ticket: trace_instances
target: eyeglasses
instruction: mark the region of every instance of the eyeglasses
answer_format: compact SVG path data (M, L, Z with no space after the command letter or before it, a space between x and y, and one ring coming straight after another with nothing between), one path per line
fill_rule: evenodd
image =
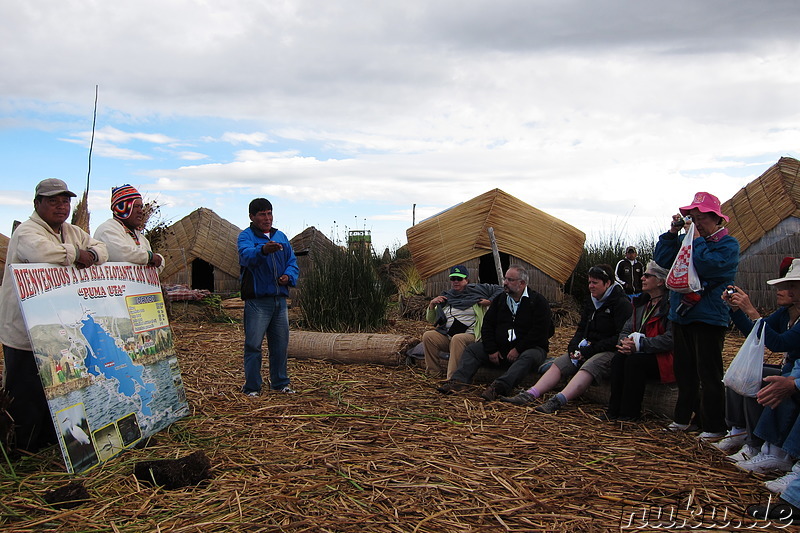
M643 275L643 277L647 278L656 277L654 274L649 273L645 272Z
M462 281L466 279L467 278L456 276L450 276L450 281Z
M588 272L588 276L597 279L604 281L610 281L610 278L606 271L601 268L595 266L590 268Z
M520 278L514 278L504 277L503 280L507 282L514 282L519 281L522 279Z

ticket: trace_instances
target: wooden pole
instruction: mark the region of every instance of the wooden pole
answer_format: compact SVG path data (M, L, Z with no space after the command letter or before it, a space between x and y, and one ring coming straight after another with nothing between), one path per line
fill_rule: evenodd
M494 233L493 227L489 227L487 231L489 236L490 241L495 265L497 274L497 283L502 286L502 281L504 276L500 259L499 252Z

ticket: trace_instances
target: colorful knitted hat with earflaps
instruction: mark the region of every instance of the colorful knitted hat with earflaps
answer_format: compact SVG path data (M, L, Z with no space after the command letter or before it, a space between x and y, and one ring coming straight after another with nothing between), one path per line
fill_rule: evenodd
M138 199L142 200L141 194L132 185L126 184L119 187L113 187L111 193L111 207L114 217L123 220L130 217L134 201Z

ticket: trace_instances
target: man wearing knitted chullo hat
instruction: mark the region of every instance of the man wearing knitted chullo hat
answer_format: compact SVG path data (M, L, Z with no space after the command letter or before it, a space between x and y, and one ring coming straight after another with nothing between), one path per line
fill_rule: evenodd
M94 238L105 243L108 249L109 261L127 262L155 267L160 272L164 266L163 256L152 252L151 245L141 231L144 221L143 201L140 193L130 185L126 184L119 187L112 188L111 201L112 218L101 224L95 231Z

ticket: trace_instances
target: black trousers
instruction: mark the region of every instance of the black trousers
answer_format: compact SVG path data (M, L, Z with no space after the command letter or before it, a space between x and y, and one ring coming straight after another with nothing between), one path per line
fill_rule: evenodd
M4 361L6 377L5 388L11 398L9 413L15 421L15 436L16 448L33 452L56 442L56 435L49 408L34 357L33 352L18 349L3 345Z
M641 353L624 354L617 352L612 360L611 369L611 391L608 409L608 416L619 416L637 418L641 415L641 406L647 381L653 379L659 379L660 376L656 354Z
M726 330L726 326L719 326L696 322L684 325L673 323L674 355L674 370L679 392L674 415L674 422L682 424L690 423L694 413L696 423L706 432L725 432L727 428L725 418L725 389L722 381L723 373L722 352Z

